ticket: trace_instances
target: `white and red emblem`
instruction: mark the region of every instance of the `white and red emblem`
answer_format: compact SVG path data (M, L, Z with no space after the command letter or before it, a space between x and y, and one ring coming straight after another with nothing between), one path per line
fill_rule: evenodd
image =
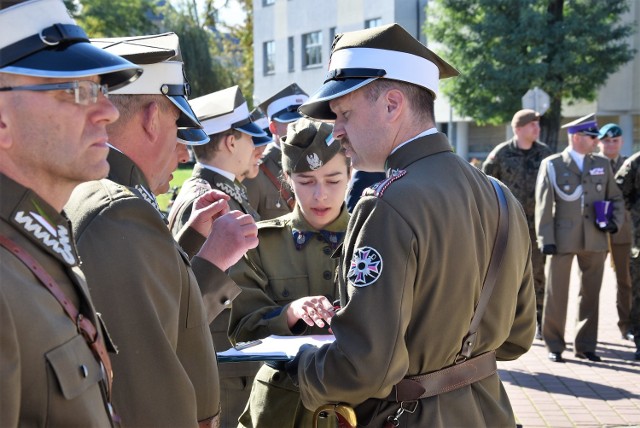
M350 263L349 271L347 276L349 281L353 286L360 287L364 287L373 284L379 277L382 271L383 265L382 257L380 255L373 247L362 247L355 250Z

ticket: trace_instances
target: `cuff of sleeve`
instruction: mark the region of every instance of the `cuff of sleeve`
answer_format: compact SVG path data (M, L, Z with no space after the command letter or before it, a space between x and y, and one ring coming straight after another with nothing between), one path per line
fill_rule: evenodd
M191 260L198 252L207 239L194 229L190 227L186 226L180 230L176 236L176 239L178 243L183 249Z
M201 257L195 256L192 261L192 268L196 277L201 292L209 323L226 308L230 306L231 302L240 294L241 290L239 286L224 272L214 265Z

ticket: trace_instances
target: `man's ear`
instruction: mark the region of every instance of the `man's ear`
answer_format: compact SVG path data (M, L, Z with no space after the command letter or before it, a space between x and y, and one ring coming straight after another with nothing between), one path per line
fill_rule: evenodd
M229 134L224 137L223 142L222 140L223 145L228 152L233 153L235 150L237 146L237 142L235 137L233 134Z
M398 117L405 107L406 98L403 92L397 89L389 89L385 94L385 99L387 114L390 120L394 120Z
M158 138L160 130L160 107L156 101L152 101L145 106L142 112L142 125L145 133L151 141L156 141Z
M12 138L9 126L7 120L8 118L4 110L0 107L0 148L7 149L12 145Z
M274 121L270 121L269 124L269 129L272 134L276 134L277 132L277 130L276 125Z

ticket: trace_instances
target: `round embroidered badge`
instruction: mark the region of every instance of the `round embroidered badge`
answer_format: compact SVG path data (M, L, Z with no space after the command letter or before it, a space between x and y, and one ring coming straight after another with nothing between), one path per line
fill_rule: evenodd
M379 277L382 271L383 265L383 260L379 253L373 247L363 247L355 249L355 250L350 263L349 271L347 276L349 281L353 286L360 287L364 287L373 284Z

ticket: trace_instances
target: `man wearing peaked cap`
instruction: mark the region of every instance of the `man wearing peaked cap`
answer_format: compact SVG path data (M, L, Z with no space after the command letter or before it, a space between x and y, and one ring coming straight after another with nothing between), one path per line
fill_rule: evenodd
M247 103L238 85L191 100L194 109L211 141L204 145L194 147L194 153L197 161L190 178L186 180L172 207L169 217L169 228L177 237L190 217L194 201L204 192L213 189L223 192L229 197L228 203L231 210L259 220L259 216L248 202L245 189L242 183L245 177L255 177L258 169L258 163L264 149L264 141L266 134L260 127L251 121ZM255 374L259 368L259 363L224 363L219 365L221 384L221 426L234 426L247 401ZM231 347L227 334L230 310L225 310L209 325L216 349L225 350Z
M240 290L224 272L250 248L257 245L255 224L250 216L244 218L228 211L226 196L221 193L209 192L198 200L194 217L186 224L179 245L168 230L164 215L158 209L154 195L166 192L172 173L180 162L188 160L186 147L178 141L179 126L187 131L200 130L201 125L186 99L188 92L181 62L177 60L179 52L178 37L172 33L153 36L143 36L144 43L139 43L139 38L103 39L99 42L106 51L116 51L125 58L134 58L146 70L134 87L124 88L111 97L122 113L120 120L108 128L111 150L108 158L111 166L109 180L93 181L77 187L65 209L74 222L74 232L85 272L101 312L112 325L111 334L121 350L114 358L114 366L118 374L114 387L114 400L124 426L217 426L220 410L219 378L214 347L207 326L224 307L222 302L233 299ZM194 256L190 262L185 251Z
M366 190L352 213L344 243L338 275L341 308L330 322L336 341L317 350L303 349L287 367L287 372L299 386L304 406L312 410L328 403L353 403L360 425L381 426L386 423L404 426L515 426L515 416L496 370L496 358L509 360L517 358L530 348L535 330L535 309L527 221L517 200L506 187L493 180L455 154L445 136L436 130L433 106L439 79L456 75L457 71L396 24L337 35L333 45L326 83L299 108L302 113L320 119L335 119L333 136L341 142L354 168L366 171L387 171L387 178ZM500 258L500 272L484 281L492 258ZM495 287L486 304L478 304L480 294L495 281ZM453 381L443 369L451 367L461 377ZM409 411L402 411L407 402L415 402ZM435 384L422 380L436 378Z
M611 259L616 275L617 286L616 305L618 316L618 325L623 339L633 341L633 335L631 331L631 325L630 314L632 298L632 282L630 274L630 260L632 240L632 222L630 213L625 207L624 221L619 231L614 234L609 234L609 247L611 254ZM624 144L621 127L614 123L608 123L599 129L598 144L601 153L609 162L615 177L628 157L621 154L621 150Z
M545 255L537 249L537 241L535 229L535 187L537 175L542 160L552 154L551 149L545 144L538 140L540 133L540 113L530 109L524 109L516 112L512 118L511 125L514 134L513 138L498 145L492 150L483 164L482 169L485 173L496 178L507 185L522 205L527 219L530 240L534 249L531 254L534 283L536 298L536 339L542 340L541 334L545 284Z
M96 314L80 265L69 222L62 209L75 186L85 181L99 179L107 175L107 126L118 119L118 111L107 98L108 90L135 80L142 70L128 61L91 46L84 32L70 17L61 0L37 0L0 9L0 184L0 385L0 426L32 426L46 423L55 426L112 426L111 403L113 368L108 353L113 347Z
M295 199L287 187L283 185L281 178L282 173L280 139L287 135L287 125L295 121L301 117L297 110L302 103L308 99L308 95L296 83L292 83L275 94L260 104L260 109L266 113L268 120L268 126L273 135L273 143L268 146L263 156L260 167L260 171L256 177L245 182L249 201L263 220L278 217L288 213L292 210L295 204Z
M608 245L608 233L616 233L623 223L624 209L620 190L615 182L613 172L607 159L594 154L599 130L593 113L561 126L568 131L569 145L564 151L546 158L541 164L536 183L536 229L538 245L543 253L551 256L547 262L547 278L542 327L542 335L549 353L548 358L554 362L564 362L562 354L566 347L565 330L569 285L569 274L574 257L578 259L581 272L580 301L574 338L574 354L579 358L598 362L601 358L596 354L598 319L599 297ZM609 215L606 208L598 209L608 204L612 207Z

